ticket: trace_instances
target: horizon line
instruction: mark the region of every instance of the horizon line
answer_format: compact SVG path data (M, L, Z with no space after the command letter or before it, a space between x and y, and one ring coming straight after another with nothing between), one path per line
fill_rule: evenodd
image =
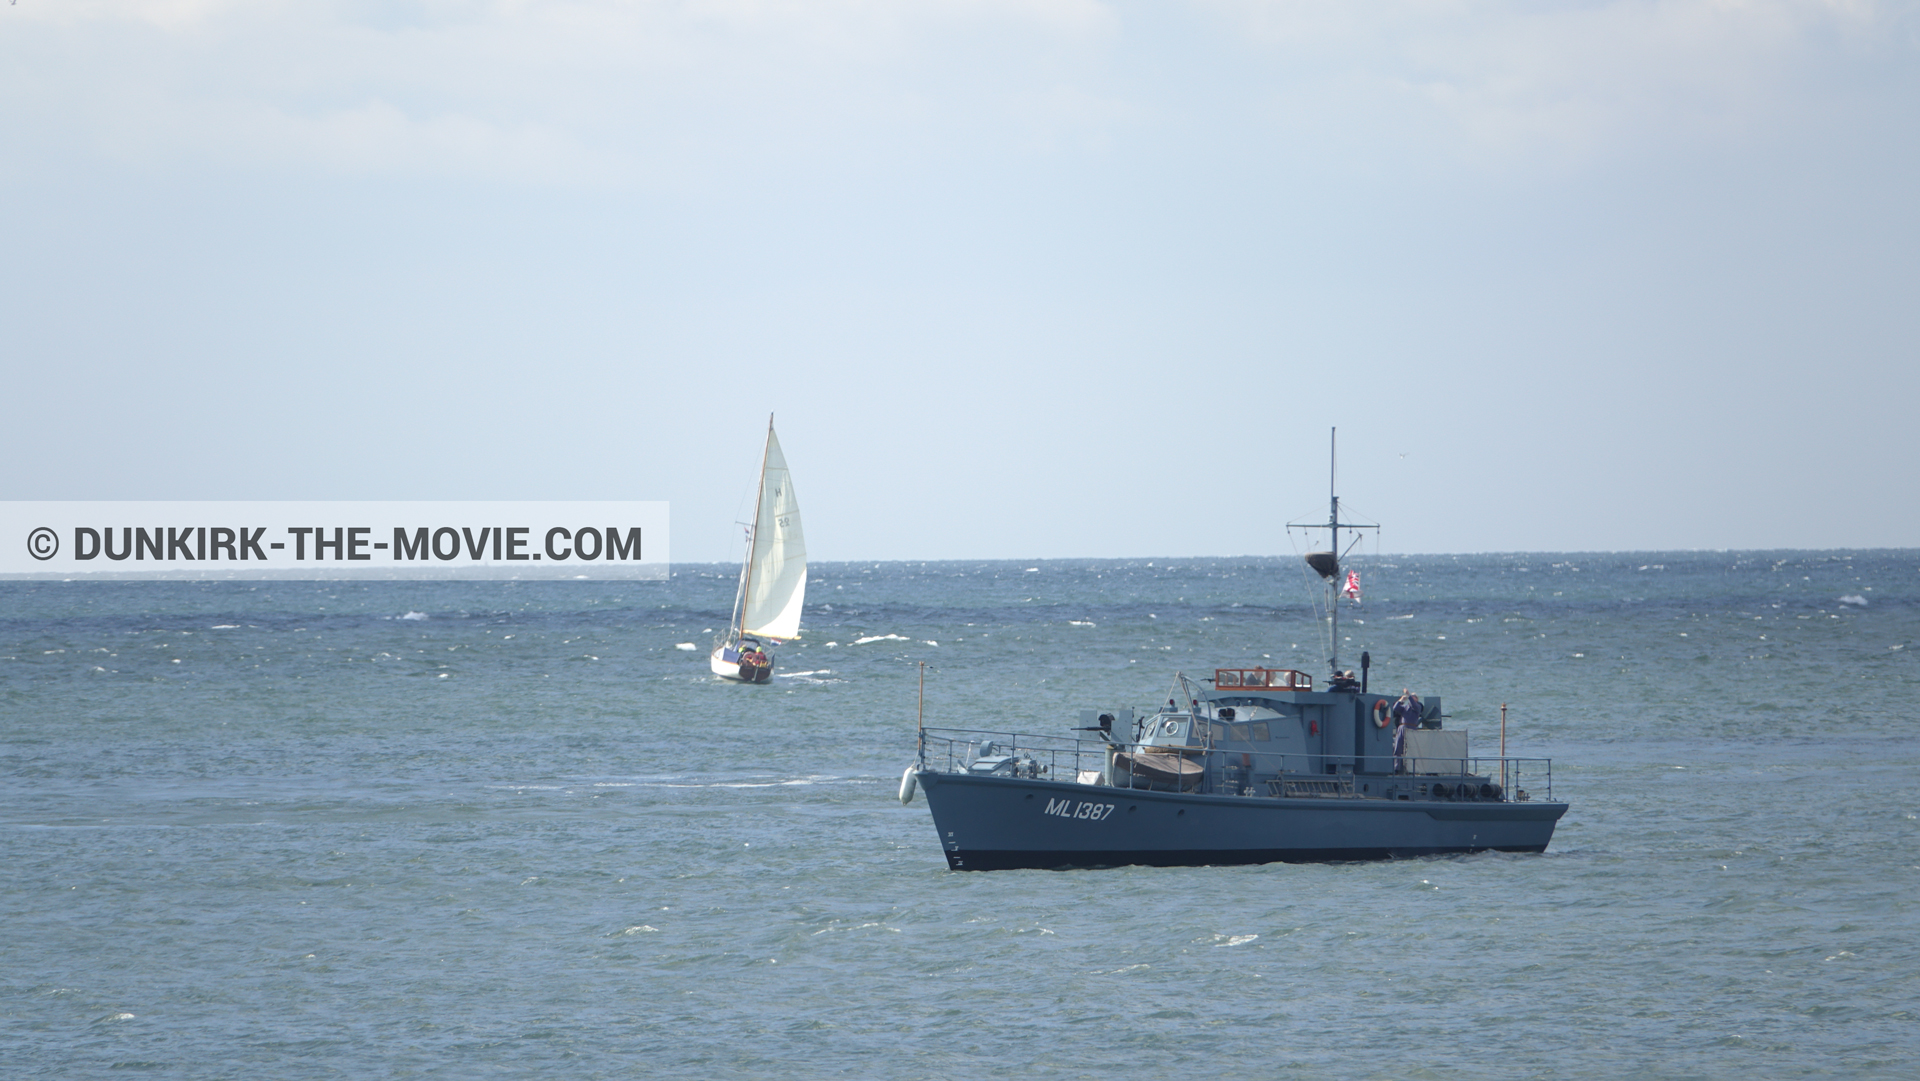
M1364 556L1347 558L1453 558L1473 556L1635 556L1801 554L1920 553L1920 546L1903 547L1807 548L1692 548L1658 549L1502 550L1449 552L1368 553ZM1303 558L1292 554L1241 554L1234 555L1068 556L868 558L808 559L808 566L851 563L1058 562L1062 561L1147 562L1191 560L1285 560ZM735 566L739 560L671 560L670 566L716 565Z

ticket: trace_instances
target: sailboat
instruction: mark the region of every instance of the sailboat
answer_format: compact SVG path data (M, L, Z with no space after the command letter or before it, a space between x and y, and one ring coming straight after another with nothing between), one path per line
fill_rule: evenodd
M729 628L717 641L709 659L712 672L726 679L749 683L765 683L771 678L774 662L768 647L797 637L807 578L806 556L800 516L788 469L770 415L754 515Z

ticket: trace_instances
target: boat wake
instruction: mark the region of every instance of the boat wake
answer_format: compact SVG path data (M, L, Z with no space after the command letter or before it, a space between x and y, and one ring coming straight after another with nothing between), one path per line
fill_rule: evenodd
M833 676L832 670L828 669L817 670L788 673L775 673L774 678L779 679L787 679L810 685L821 685L845 683L845 679L836 677L832 678L819 678Z
M828 775L815 775L806 777L782 779L752 779L709 781L677 780L632 782L624 787L683 789L753 789L870 783L853 779Z

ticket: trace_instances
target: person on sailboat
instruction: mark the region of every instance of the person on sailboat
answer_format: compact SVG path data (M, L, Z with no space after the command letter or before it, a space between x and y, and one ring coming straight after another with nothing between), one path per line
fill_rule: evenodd
M1421 702L1409 689L1403 688L1401 695L1389 712L1397 722L1393 745L1396 773L1406 772L1404 755L1407 734L1420 725L1424 717L1424 710Z

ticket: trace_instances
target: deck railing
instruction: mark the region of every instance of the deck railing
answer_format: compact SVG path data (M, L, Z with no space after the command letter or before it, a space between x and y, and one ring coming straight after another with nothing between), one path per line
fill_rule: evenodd
M1256 797L1388 798L1389 791L1404 797L1497 801L1552 800L1551 759L1475 756L1460 758L1395 758L1391 755L1324 755L1097 740L1017 732L924 728L918 737L921 768L942 773L980 773L1068 782L1117 784L1121 787L1149 788L1144 774L1114 775L1113 753L1177 756L1200 764L1204 769L1185 792Z

